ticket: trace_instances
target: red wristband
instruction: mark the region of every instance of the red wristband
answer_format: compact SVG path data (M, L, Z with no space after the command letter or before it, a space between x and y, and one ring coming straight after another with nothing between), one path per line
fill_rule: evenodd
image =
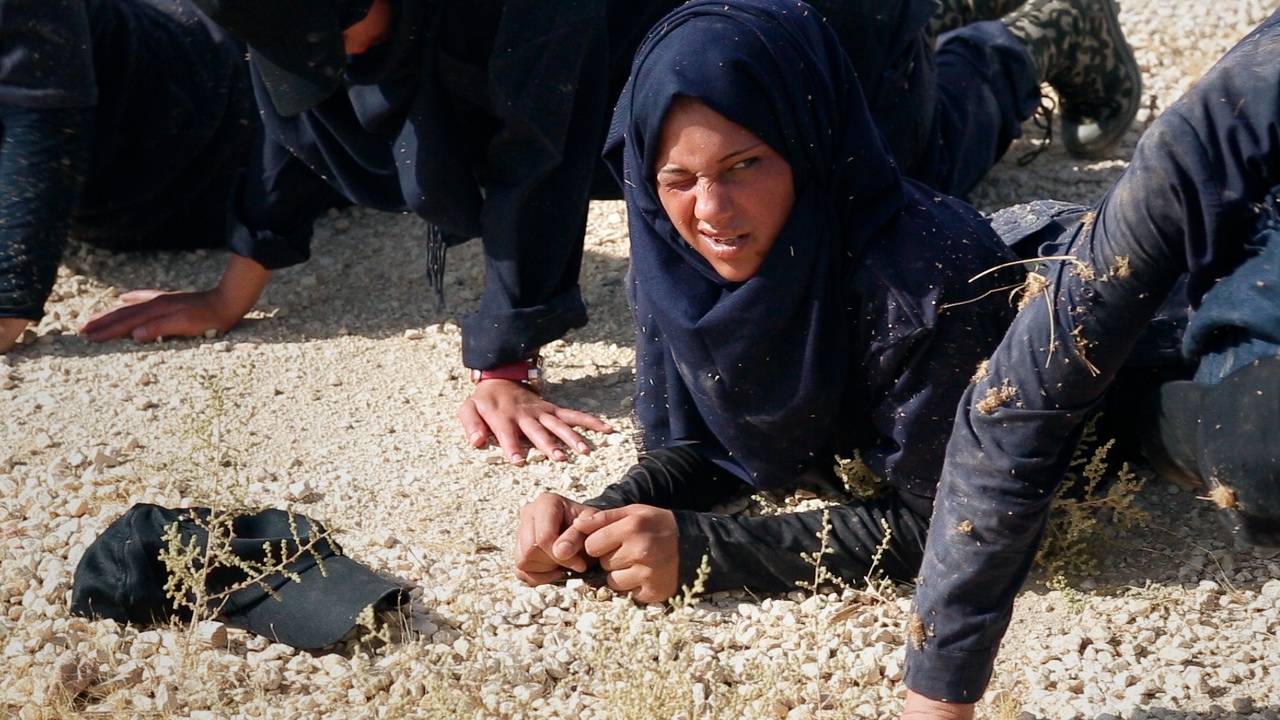
M539 356L535 356L511 363L484 370L471 369L471 379L475 384L485 380L500 379L518 382L527 386L535 392L540 392L541 386L541 360Z

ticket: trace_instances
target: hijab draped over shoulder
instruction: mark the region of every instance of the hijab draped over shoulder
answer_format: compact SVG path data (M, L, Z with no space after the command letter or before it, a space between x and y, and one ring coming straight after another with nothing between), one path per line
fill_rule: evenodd
M616 107L605 156L625 189L631 236L630 302L637 327L637 393L634 406L646 449L693 443L712 460L759 488L772 488L799 477L820 459L828 463L852 362L857 362L851 340L859 312L858 299L846 297L850 279L868 246L922 223L902 222L903 216L930 212L937 194L902 178L869 114L857 77L831 29L808 5L792 0L692 0L659 23L638 50L629 81ZM662 209L654 182L663 121L677 96L690 96L761 138L791 164L796 196L793 212L757 275L743 283L725 281L683 240ZM913 237L893 237L892 242L910 246Z

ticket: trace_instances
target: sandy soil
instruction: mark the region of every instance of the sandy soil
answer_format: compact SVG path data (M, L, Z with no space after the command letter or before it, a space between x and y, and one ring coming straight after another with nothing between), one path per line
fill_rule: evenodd
M560 464L537 458L525 468L506 466L496 452L466 447L454 413L471 388L460 358L456 319L476 304L483 272L477 242L458 248L448 258L445 308L439 309L425 283L421 221L353 208L318 221L313 261L278 274L250 319L225 337L144 344L123 341L94 346L73 333L79 322L127 288L199 289L213 284L227 258L221 253L118 256L78 249L67 257L50 311L32 341L0 362L0 717L469 717L894 717L899 708L905 593L796 595L764 602L728 595L666 615L578 583L532 592L513 581L508 561L518 507L544 489L588 497L620 474L634 458L629 415L633 354L622 283L628 261L622 204L596 203L592 210L582 284L593 319L588 327L545 349L550 399L605 416L620 431L593 438L593 454ZM990 717L1278 717L1280 672L1275 670L1280 559L1234 546L1201 500L1154 479L1138 500L1153 521L1109 556L1100 576L1053 589L1037 584L1025 591L983 713ZM350 555L419 587L404 639L375 651L313 657L233 631L227 647L199 647L180 627L151 632L70 618L65 607L71 572L85 546L131 503L289 507L330 524ZM1082 163L1055 144L1026 168L1013 161L1033 145L1021 140L971 199L983 211L1045 196L1091 204L1122 171L1143 126L1270 10L1261 1L1125 0L1123 20L1144 72L1149 107L1111 159ZM83 675L89 691L71 704L61 694Z

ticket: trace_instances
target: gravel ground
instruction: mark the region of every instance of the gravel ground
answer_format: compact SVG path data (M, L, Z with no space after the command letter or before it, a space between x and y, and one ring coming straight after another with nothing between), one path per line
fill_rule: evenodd
M633 356L622 286L627 261L622 204L594 204L582 280L593 322L545 351L552 399L604 415L620 432L594 438L595 452L561 465L537 458L524 469L504 465L498 453L467 448L453 414L470 389L459 359L458 317L477 302L482 272L478 243L450 253L446 309L438 310L424 282L419 220L353 209L319 220L313 261L279 274L249 320L224 338L90 345L72 330L91 312L112 303L119 287L201 288L213 284L227 258L222 253L121 256L75 250L60 274L51 313L25 344L0 363L0 717L380 718L385 717L896 717L905 690L900 681L908 590L793 595L759 600L730 593L676 608L643 608L583 581L530 590L513 581L508 559L519 506L544 488L587 497L619 475L634 458L628 415ZM1204 501L1155 478L1139 494L1151 523L1108 553L1100 573L1068 584L1034 582L1024 591L981 716L993 718L1280 718L1280 670L1274 667L1280 623L1280 556L1235 547ZM415 586L413 610L389 643L372 638L330 654L306 654L233 629L171 627L149 630L70 617L67 605L73 566L93 538L132 503L289 507L328 523L351 556ZM1043 196L1093 203L1122 170L1142 127L1270 11L1262 1L1125 0L1122 18L1144 72L1149 106L1112 159L1086 163L1067 157L1057 143L1026 168L1012 161L1034 145L1020 141L972 199L984 211Z

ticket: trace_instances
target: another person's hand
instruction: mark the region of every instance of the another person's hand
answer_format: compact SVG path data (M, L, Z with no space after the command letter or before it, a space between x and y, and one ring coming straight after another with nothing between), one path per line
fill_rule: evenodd
M520 509L515 554L516 577L530 586L561 580L570 569L580 572L585 571L594 560L586 555L583 549L584 536L571 527L575 519L599 512L595 508L569 500L557 494L545 492Z
M904 710L900 720L971 720L974 716L974 705L950 703L934 700L908 689Z
M637 601L649 603L663 602L678 592L679 568L678 528L672 511L647 505L633 504L580 517L573 522L572 529L585 536L583 547L588 555L598 559L601 568L607 571L608 585L617 592L630 592Z
M16 342L31 321L21 318L0 318L0 354L4 354L13 348Z
M199 292L172 292L151 289L128 292L119 297L123 304L94 315L81 327L80 332L94 342L101 342L128 336L143 342L153 341L159 338L179 336L193 337L202 335L211 329L224 332L235 326L243 316L228 310L225 300L214 290Z
M603 420L588 413L560 407L546 400L519 382L501 379L486 379L476 384L473 394L461 406L458 415L469 442L475 447L484 447L491 435L495 438L505 458L514 465L524 463L525 440L554 460L563 461L568 458L559 441L581 454L588 454L591 448L575 428L582 428L604 433L612 432L612 428Z
M211 290L199 292L167 292L159 290L142 290L125 293L120 298L124 304L96 314L81 327L80 332L96 343L127 336L146 343L161 337L180 336L194 337L202 335L211 329L224 332L235 326L253 307L271 276L271 272L252 260L234 254L218 286Z

